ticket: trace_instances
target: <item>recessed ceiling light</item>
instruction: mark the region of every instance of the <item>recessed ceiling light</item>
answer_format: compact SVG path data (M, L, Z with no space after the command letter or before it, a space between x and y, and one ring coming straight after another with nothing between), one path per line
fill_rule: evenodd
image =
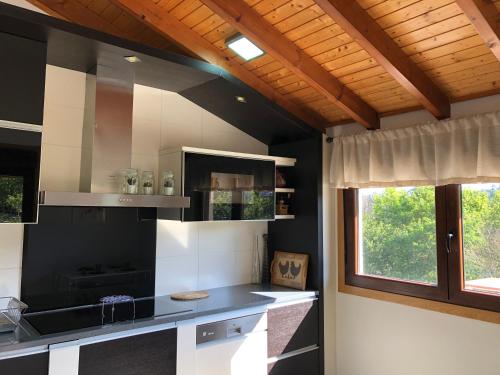
M227 39L226 42L227 47L234 51L234 52L247 61L248 61L263 55L264 51L259 48L246 37L241 34L238 34L234 36Z
M129 62L132 63L137 63L141 62L141 59L138 57L134 55L130 55L132 56L125 56L124 59Z
M238 102L243 103L247 103L247 101L245 97L243 96L237 96L235 97Z

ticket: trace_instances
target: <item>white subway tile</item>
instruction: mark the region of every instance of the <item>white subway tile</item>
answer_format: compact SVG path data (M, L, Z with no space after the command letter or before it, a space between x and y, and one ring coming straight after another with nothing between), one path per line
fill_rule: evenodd
M140 118L155 122L159 124L161 120L162 106L162 91L158 89L150 87L135 84L134 87L134 91L133 114L134 118Z
M133 122L132 137L132 153L151 155L158 156L160 150L161 140L161 125L159 120L155 121L140 117L142 118L134 118Z
M40 184L42 190L63 191L79 191L79 186L81 149L77 148L47 144L42 144Z
M21 268L13 268L9 269L0 269L0 297L15 297L19 299L20 297L21 270Z
M198 288L198 281L197 277L198 271L198 258L195 256L183 256L179 257L171 257L156 260L156 282L155 295L159 296L179 292L197 290Z
M45 104L52 106L59 107L63 106L83 109L85 105L85 96L86 74L84 73L58 67L47 65L46 73L45 96Z
M46 105L44 113L43 136L43 142L50 144L78 147L82 147L82 134L84 110L81 108L74 108L70 107Z
M234 278L235 252L228 250L206 250L200 249L199 254L199 289L205 289L214 288L232 285L234 284Z
M177 256L198 256L198 223L184 223L179 221L157 220L157 241L156 254L157 258L163 258Z
M2 224L0 227L0 269L11 268L21 268L22 264L23 242L24 225L20 224Z

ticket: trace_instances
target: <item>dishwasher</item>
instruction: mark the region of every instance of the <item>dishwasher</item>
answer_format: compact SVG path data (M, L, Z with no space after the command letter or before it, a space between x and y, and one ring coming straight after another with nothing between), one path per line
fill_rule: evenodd
M267 375L267 314L257 314L200 325L196 326L196 375Z

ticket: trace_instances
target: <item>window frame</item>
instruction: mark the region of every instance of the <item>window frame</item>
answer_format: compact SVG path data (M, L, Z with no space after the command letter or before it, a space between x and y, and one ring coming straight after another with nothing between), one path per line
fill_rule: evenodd
M438 281L436 286L410 281L392 279L368 275L361 275L357 273L357 262L359 238L358 226L358 189L342 189L343 219L344 280L345 285L367 289L419 298L491 311L500 312L500 296L491 295L464 289L463 264L463 250L461 185L447 185L435 187L436 217L436 252ZM452 234L452 238L448 242L448 234Z
M448 256L449 294L449 302L460 305L499 312L500 312L500 295L495 295L473 291L465 290L464 265L463 231L462 218L462 192L461 185L446 185L446 192L448 232L454 236L450 242L450 252Z

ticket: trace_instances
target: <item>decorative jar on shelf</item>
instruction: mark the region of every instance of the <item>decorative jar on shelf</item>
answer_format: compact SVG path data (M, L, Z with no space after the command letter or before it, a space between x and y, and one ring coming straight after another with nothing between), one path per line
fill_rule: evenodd
M162 177L160 184L160 193L163 195L170 195L168 196L174 195L175 191L175 184L174 175L172 171L164 171Z
M137 169L125 169L122 173L123 182L122 185L122 192L126 194L138 194L139 186L139 178Z
M154 193L154 173L151 171L143 171L142 176L141 182L142 190L142 194L147 195L153 195Z

